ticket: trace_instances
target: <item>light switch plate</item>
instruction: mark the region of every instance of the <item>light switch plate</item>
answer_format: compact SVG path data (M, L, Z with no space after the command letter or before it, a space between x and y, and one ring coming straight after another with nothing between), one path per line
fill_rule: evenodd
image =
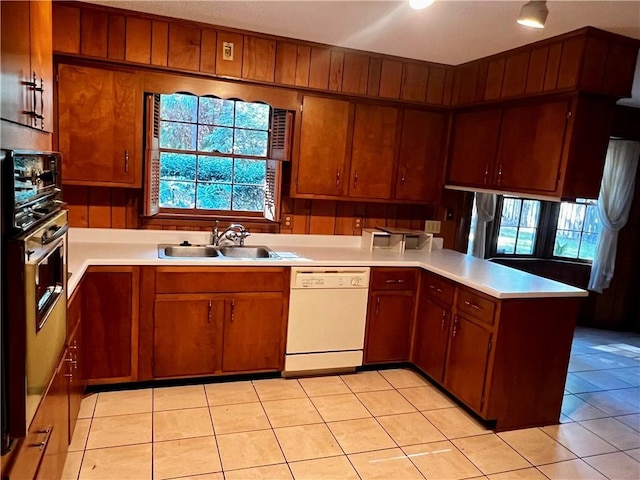
M441 222L439 221L425 221L425 233L440 233L441 226Z
M233 61L234 57L234 43L230 42L223 42L223 60L232 61Z

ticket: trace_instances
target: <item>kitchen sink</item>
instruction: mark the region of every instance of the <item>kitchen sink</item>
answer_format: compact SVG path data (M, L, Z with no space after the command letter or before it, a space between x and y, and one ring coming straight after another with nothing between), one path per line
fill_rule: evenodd
M160 244L158 247L158 254L159 258L174 258L178 257L201 258L215 258L222 259L226 258L243 259L255 259L280 258L277 254L267 247L263 246L228 246L218 247L211 245L193 245L189 244L177 245L172 245Z
M209 257L207 258L219 257L219 252L217 248L211 245L158 245L158 252L159 258L182 257L192 257L196 258Z
M224 257L239 258L279 258L278 255L267 247L261 246L227 246L225 247L219 247L219 251Z

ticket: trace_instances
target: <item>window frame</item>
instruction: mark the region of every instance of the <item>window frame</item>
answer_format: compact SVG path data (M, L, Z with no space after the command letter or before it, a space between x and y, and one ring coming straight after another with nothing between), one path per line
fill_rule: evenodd
M207 221L212 218L223 220L238 221L243 220L258 224L263 223L273 224L278 222L281 205L281 196L283 176L283 163L291 161L293 146L293 130L296 119L296 109L284 101L287 96L271 98L271 91L256 87L242 88L246 95L221 96L211 93L208 89L204 92L195 93L178 88L168 90L165 85L156 92L145 91L145 153L144 202L142 218L162 220ZM262 211L168 208L159 206L160 170L160 150L159 146L160 128L160 95L186 94L198 97L205 97L264 104L270 107L270 113L266 156L262 157L250 155L192 150L161 149L163 151L184 154L214 156L219 156L228 158L264 161L266 170L264 205ZM198 126L197 122L178 122ZM229 90L224 83L223 91ZM259 129L247 129L252 130L266 131Z
M273 130L272 126L273 116L273 107L263 102L247 102L237 99L223 99L210 95L197 95L181 92L176 92L172 94L160 94L160 101L162 106L162 96L181 95L190 95L196 98L196 121L173 120L163 119L161 111L158 113L160 125L164 122L194 126L196 130L195 146L195 150L187 150L162 147L160 141L158 148L160 154L167 153L194 155L196 159L196 165L200 157L212 157L229 158L234 162L231 173L232 178L230 183L218 182L198 182L198 170L196 166L194 185L195 183L195 208L164 207L159 204L159 214L215 216L225 216L243 218L265 218L265 211L267 207L265 198L262 210L207 209L197 208L197 192L198 184L203 183L231 186L231 205L233 205L233 188L235 184L233 178L235 171L235 160L239 159L261 161L265 162L265 183L269 183L266 178L268 171L268 163L272 142ZM221 152L216 150L206 151L199 149L199 126L227 128L232 130L232 140L235 140L237 130L267 132L266 151L264 156L249 155ZM215 123L210 124L200 122L200 98L212 98L234 102L233 111L233 126L220 125ZM237 102L267 105L269 109L268 114L269 115L267 130L240 127L236 126ZM161 139L162 128L160 128L158 140ZM266 184L263 188L266 198ZM159 178L159 185L163 180Z
M497 245L504 198L504 195L498 195L496 202L496 212L493 220L490 224L487 234L485 253L485 258L513 258L520 259L533 258L557 260L572 262L588 265L592 265L592 260L555 256L553 254L556 234L561 203L579 203L574 201L570 202L555 202L532 198L524 197L516 197L522 200L536 200L541 202L537 228L537 234L534 247L532 254L514 254L497 253ZM515 195L507 195L512 197Z

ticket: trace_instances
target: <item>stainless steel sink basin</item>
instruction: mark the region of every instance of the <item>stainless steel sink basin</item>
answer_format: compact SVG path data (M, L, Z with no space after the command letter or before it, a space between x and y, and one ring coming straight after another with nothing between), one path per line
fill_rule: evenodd
M250 258L254 259L263 258L279 258L278 255L267 247L261 246L229 246L225 247L218 247L221 254L226 257L237 258Z
M219 257L219 252L217 248L211 245L159 245L158 250L159 258L180 257L190 257L201 258L206 257L208 258Z
M216 258L221 260L226 259L255 259L280 258L277 254L267 247L263 246L228 246L218 247L211 245L172 245L160 244L158 247L158 254L159 258Z

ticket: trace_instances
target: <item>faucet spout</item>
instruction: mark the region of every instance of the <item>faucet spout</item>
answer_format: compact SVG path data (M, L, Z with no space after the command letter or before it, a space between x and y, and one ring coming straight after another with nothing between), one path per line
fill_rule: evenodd
M215 225L212 236L212 244L218 246L223 242L229 243L235 245L243 246L245 238L251 235L249 231L241 224L234 223L230 225L220 234L218 232L218 221Z

